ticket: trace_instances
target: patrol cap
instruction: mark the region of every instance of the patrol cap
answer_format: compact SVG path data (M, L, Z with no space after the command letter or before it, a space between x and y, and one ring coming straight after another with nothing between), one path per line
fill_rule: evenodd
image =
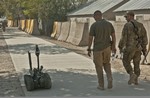
M134 18L134 12L132 11L127 11L125 15L123 16L126 17L127 17L127 15L133 16Z

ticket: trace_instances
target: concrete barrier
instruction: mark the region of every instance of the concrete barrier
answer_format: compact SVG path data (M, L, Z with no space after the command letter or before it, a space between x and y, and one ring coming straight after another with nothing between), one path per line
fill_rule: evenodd
M32 27L31 24L31 19L29 19L28 22L28 26L27 33L30 33L30 28Z
M58 24L58 22L54 22L53 29L53 33L52 31L51 36L53 39L56 35L58 26L57 28Z
M69 35L66 41L66 42L70 42L70 44L75 36L76 23L77 22L71 22L70 24L70 28Z
M82 46L87 46L88 44L89 28L89 24L87 23L77 22L76 24L75 35L71 43L75 45Z
M17 20L13 20L13 27L18 27L18 21Z
M12 20L8 20L8 24L7 22L8 27L12 27L13 25L13 21Z
M27 32L28 26L28 19L26 19L25 26L25 30L23 31Z
M32 34L33 30L34 23L34 19L31 19L30 22L30 26L28 32L30 34Z
M58 38L58 40L62 41L66 41L69 35L70 27L70 22L62 22L62 25L60 35Z
M54 37L56 39L58 39L60 35L62 26L62 22L57 22L57 28L56 33Z
M21 30L23 30L24 32L25 28L25 24L26 20L21 20Z
M34 19L33 22L33 31L29 34L36 35L40 35L39 29L38 28L38 24L37 20Z
M18 27L18 21L16 20L8 20L8 24L7 22L8 27Z
M25 28L26 26L25 31L26 32L28 33L30 25L30 19L27 19L25 25L26 25Z
M18 20L18 29L21 30L22 30L21 27L21 20Z
M112 23L114 27L116 36L116 44L118 48L118 44L120 40L122 33L122 32L124 25L126 22L115 22L113 23Z

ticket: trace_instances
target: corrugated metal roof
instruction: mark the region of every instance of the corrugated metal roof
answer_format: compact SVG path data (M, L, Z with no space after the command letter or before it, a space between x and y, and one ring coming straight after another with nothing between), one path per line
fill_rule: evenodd
M131 0L129 1L125 4L118 8L119 9L114 10L114 12L121 11L135 10L146 9L150 9L150 0Z
M98 0L89 5L71 14L68 14L68 16L73 15L90 15L94 13L94 11L99 10L103 13L116 5L123 1L124 0Z

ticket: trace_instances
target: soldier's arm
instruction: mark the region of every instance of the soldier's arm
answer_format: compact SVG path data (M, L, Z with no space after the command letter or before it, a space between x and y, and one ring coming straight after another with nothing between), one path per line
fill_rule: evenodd
M148 38L146 30L143 24L142 25L142 47L145 48L148 43Z
M122 32L121 38L119 42L118 48L119 48L121 52L126 45L127 41L127 39L128 28L127 24L125 24L123 29Z
M111 47L112 51L112 52L116 53L116 39L115 30L112 24L111 25L111 31L112 43Z
M91 56L91 50L92 52L91 48L93 41L94 35L95 37L94 25L92 25L90 29L90 31L88 41L88 46L87 50L88 52L88 56Z
M89 34L88 43L88 50L90 50L93 42L93 39L95 35L95 31L94 24L92 24L92 27L91 25Z
M91 47L93 40L93 36L90 36L89 34L88 46L88 51L91 51Z
M148 45L148 39L146 30L143 24L142 25L142 46L141 44L142 48L142 51L144 56L148 55L147 54L147 50L146 46Z

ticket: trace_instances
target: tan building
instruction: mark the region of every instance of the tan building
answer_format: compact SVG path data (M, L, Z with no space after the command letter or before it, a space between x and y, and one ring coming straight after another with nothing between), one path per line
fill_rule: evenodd
M122 16L124 15L126 11L130 11L131 10L135 12L135 19L139 21L148 20L150 20L150 0L131 0L129 1L120 7L115 10L114 11L116 15L116 21L125 21L124 17Z
M95 0L95 1L88 5L72 13L68 14L68 19L73 21L74 20L84 22L94 21L93 19L93 15L94 11L99 10L103 13L103 17L105 17L105 19L111 20L115 20L115 13L113 11L119 7L124 4L128 1L130 0Z

